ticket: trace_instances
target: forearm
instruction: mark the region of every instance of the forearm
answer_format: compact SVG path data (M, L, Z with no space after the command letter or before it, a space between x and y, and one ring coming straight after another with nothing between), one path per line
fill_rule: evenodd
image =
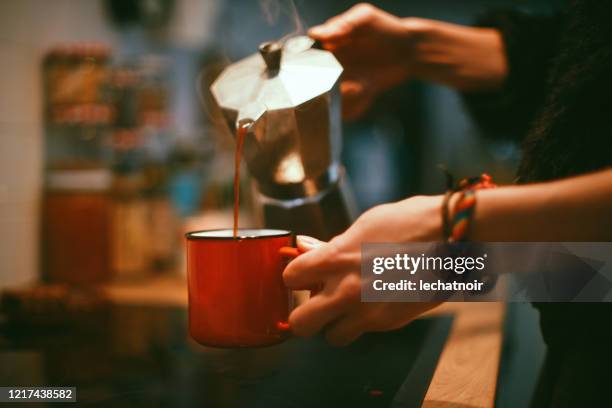
M411 17L402 19L406 29L411 35L412 45L407 59L410 78L425 80L440 83L464 91L485 91L496 90L502 86L507 75L507 65L502 38L496 29L470 27L437 21Z
M470 232L470 240L479 241L612 241L612 169L553 182L519 186L506 187L490 190L482 190L477 193L477 205Z

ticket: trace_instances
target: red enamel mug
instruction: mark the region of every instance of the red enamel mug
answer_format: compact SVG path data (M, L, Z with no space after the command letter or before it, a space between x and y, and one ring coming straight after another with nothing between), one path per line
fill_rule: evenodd
M283 284L282 272L291 258L298 255L294 236L290 231L273 229L239 229L235 239L231 229L190 232L186 234L187 245L187 269L189 300L189 331L192 338L202 345L217 347L253 347L271 345L284 341L290 335L287 321L292 307L292 294Z

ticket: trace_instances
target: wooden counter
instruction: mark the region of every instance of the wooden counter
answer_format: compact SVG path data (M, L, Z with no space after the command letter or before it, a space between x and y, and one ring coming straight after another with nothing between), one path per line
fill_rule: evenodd
M494 404L502 341L502 329L505 307L504 303L450 303L442 306L433 313L454 313L455 317L449 338L442 354L426 395L423 407L431 408L493 407Z
M441 355L423 404L427 408L453 408L494 407L496 386L502 342L502 325L506 306L501 303L447 303L430 312L429 315L451 314L455 316L449 339ZM103 289L113 302L140 304L157 304L183 306L187 306L187 294L184 276L158 278L144 284L128 286L107 286Z

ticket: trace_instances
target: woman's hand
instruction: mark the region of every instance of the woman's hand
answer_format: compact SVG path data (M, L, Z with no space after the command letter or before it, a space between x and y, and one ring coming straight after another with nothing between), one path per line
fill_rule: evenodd
M507 65L503 43L498 31L493 29L475 28L418 18L399 18L368 4L359 4L309 31L309 35L322 43L323 47L333 52L346 70L340 87L343 98L343 116L349 120L356 119L365 112L380 93L408 79L421 79L440 83L462 90L476 91L496 89L502 85L507 75Z
M403 326L425 311L437 305L432 303L361 303L360 298L362 284L360 274L361 244L365 242L429 242L442 240L441 214L442 196L422 196L376 207L365 213L344 233L325 243L306 237L299 237L298 246L307 252L290 262L283 274L286 285L295 290L317 288L317 293L291 313L288 321L296 335L311 335L323 330L331 344L341 345L349 343L366 331L385 331ZM559 181L478 191L477 209L470 224L470 239L476 241L533 241L612 241L612 170L605 170ZM452 200L448 208L455 206Z
M411 33L406 28L402 19L365 3L356 5L344 13L332 18L322 25L314 27L309 31L309 35L322 43L323 47L334 53L345 69L341 90L343 97L343 116L347 119L356 119L364 113L379 93L400 83L408 77L408 67L407 60L410 53Z
M293 290L320 288L318 292L291 313L289 320L293 333L302 336L310 336L324 329L326 338L332 345L347 345L365 332L391 330L404 326L425 311L435 307L435 303L362 303L360 299L362 282L360 277L361 259L361 244L365 242L424 242L442 240L440 208L442 201L442 196L421 196L390 204L381 205L366 212L344 233L325 243L309 237L298 237L298 246L307 252L290 262L283 275L286 285Z

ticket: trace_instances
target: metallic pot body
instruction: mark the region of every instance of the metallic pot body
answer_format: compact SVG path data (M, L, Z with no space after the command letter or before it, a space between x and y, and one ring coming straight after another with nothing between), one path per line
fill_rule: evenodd
M312 47L313 41L306 37L295 37L283 43L265 43L260 48L260 54L255 54L227 67L212 85L211 90L230 130L234 134L239 123L249 122L249 133L244 141L243 157L257 185L266 226L289 229L326 239L344 230L350 223L349 207L343 177L344 170L340 163L341 141L341 118L339 84L342 67L331 53Z

